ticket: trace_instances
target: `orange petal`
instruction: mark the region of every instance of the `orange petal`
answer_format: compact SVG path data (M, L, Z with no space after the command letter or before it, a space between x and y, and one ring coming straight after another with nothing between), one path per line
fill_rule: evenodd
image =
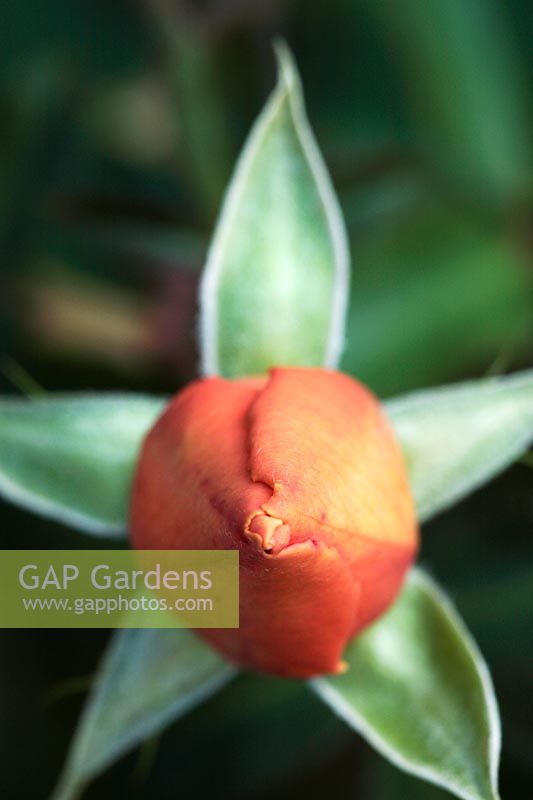
M277 556L257 553L255 562L241 568L240 589L240 630L203 630L198 633L220 649L236 663L282 676L307 678L339 671L342 653L350 632L359 592L353 581L348 568L335 549L310 541L285 547Z
M253 403L250 412L250 466L253 479L271 487L273 495L261 507L269 515L283 520L291 529L291 543L313 538L336 548L349 565L354 579L361 587L361 602L353 627L354 633L385 609L397 592L417 547L417 529L414 509L401 452L378 402L365 387L343 373L307 368L276 368L271 371L269 382Z
M246 520L271 494L267 486L252 481L249 473L246 417L250 404L257 396L264 382L251 380L234 382L214 378L193 383L173 399L146 438L139 461L133 489L131 518L132 539L135 547L150 549L234 549L240 545Z

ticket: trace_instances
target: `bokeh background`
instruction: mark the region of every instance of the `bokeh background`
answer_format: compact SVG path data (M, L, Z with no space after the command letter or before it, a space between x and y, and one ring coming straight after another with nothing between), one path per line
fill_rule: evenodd
M343 366L384 397L440 383L521 369L533 365L533 9L529 0L333 0L327 2L228 0L189 3L172 0L22 0L0 4L0 385L5 394L115 389L172 393L192 377L196 370L195 329L197 280L223 191L245 136L276 78L270 41L279 33L289 41L301 70L310 118L336 185L347 222L353 258L352 301ZM87 792L87 798L177 798L380 800L443 800L448 795L396 772L298 683L246 677L115 766ZM533 795L533 507L531 459L527 459L424 529L421 561L451 593L489 662L503 714L504 749L501 778L503 797L525 800ZM0 632L0 768L3 797L34 800L48 797L108 634L100 631ZM46 548L96 546L81 535L1 503L0 546Z

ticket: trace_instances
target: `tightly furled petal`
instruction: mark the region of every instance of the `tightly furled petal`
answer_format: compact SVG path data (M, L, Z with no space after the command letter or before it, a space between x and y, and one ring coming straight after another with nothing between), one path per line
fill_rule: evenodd
M146 438L137 469L132 498L131 527L134 547L150 549L238 549L240 553L240 629L201 631L204 636L235 662L277 674L304 677L339 671L345 643L391 604L417 549L417 532L413 506L401 454L377 400L358 382L340 373L310 368L276 368L266 378L228 381L216 377L196 382L175 397Z

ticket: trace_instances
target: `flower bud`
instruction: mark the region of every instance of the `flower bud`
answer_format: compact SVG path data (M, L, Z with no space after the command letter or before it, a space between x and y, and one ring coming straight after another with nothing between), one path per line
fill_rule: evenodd
M385 611L397 595L418 546L414 509L401 452L377 400L364 386L342 373L310 368L275 368L267 378L232 380L210 378L192 383L172 400L144 441L134 482L131 516L133 546L145 549L238 549L240 554L240 628L204 630L198 632L235 663L279 675L307 677L342 671L342 651L350 639Z

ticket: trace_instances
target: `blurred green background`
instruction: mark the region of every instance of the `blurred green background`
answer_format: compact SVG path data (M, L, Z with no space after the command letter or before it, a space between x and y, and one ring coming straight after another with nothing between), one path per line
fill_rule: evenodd
M271 39L282 34L293 49L302 75L310 118L334 180L347 221L353 260L352 299L343 367L385 397L430 385L524 368L533 365L533 7L528 0L338 0L326 2L228 0L188 3L171 0L23 0L2 3L0 22L0 388L5 393L116 389L172 393L195 374L196 286L222 194L245 135L275 81ZM400 774L336 719L301 684L246 677L113 768L88 791L87 798L277 798L388 799L437 800L446 794ZM523 462L424 529L421 561L447 587L481 646L493 673L503 718L502 796L525 800L533 795L533 504L531 467ZM0 765L4 797L46 799L62 762L86 690L107 638L98 631L3 631L0 661ZM95 546L81 535L2 503L0 510L1 547Z

